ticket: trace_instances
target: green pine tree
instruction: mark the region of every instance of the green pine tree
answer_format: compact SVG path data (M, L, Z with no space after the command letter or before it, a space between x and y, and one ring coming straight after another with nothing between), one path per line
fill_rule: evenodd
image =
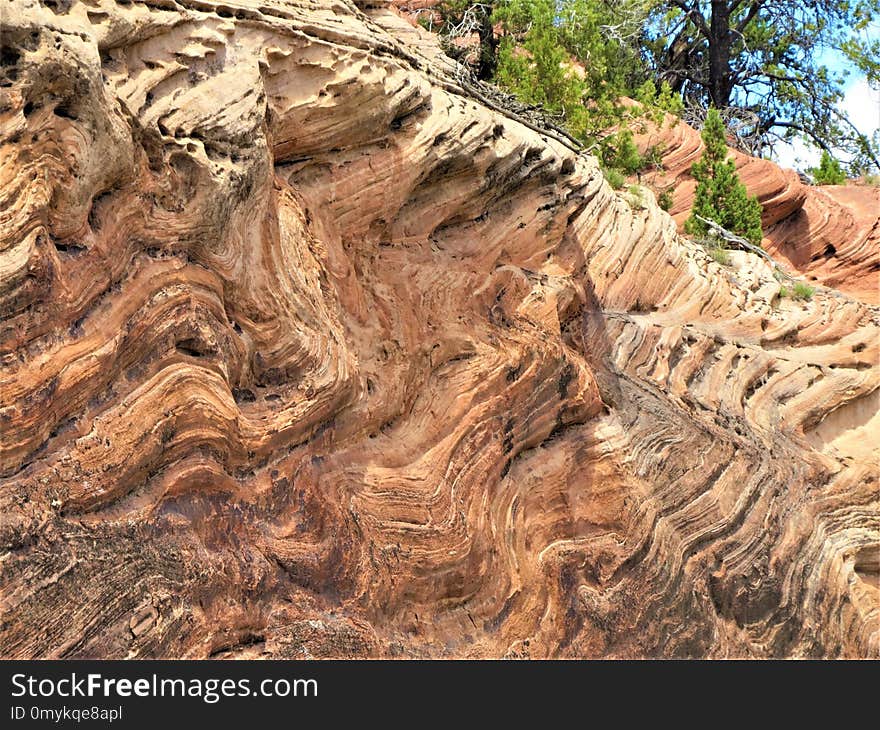
M697 215L716 222L729 231L759 246L762 238L761 216L762 208L756 197L748 195L745 187L739 179L733 159L729 159L724 124L715 108L709 110L702 134L705 149L702 159L693 165L691 171L697 185L691 216L685 223L685 231L692 235L706 235L708 227Z
M821 158L819 167L811 170L817 184L820 185L838 185L846 181L846 176L842 170L839 162L826 151L823 151Z

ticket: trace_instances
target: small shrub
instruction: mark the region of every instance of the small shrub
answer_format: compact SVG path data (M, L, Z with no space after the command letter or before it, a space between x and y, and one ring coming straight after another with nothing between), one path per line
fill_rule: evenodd
M797 300L810 300L815 292L815 288L803 282L795 282L791 290L784 285L780 287L779 294L779 298L791 298Z
M602 140L600 144L600 156L604 165L609 168L614 168L626 175L634 174L643 170L646 165L646 161L640 154L634 141L632 132L628 129L622 129Z
M671 87L667 81L663 81L659 90L654 82L649 79L636 89L634 97L645 109L654 123L660 126L666 113L670 114L677 118L672 122L674 126L684 109L682 99L672 91Z
M603 173L607 181L613 188L618 190L622 188L626 182L626 178L619 170L612 168L603 168Z
M801 300L810 300L815 292L815 288L803 282L796 282L793 287L792 294L793 298Z
M627 188L628 196L628 201L633 209L642 210L646 208L643 189L640 185L631 185Z
M662 160L665 149L665 145L662 143L658 143L650 146L642 157L643 169L664 170Z
M729 266L731 263L730 250L724 247L722 241L714 232L710 231L708 235L696 238L697 242L701 244L709 256L717 263L723 266Z
M672 187L669 187L660 192L658 199L658 204L661 209L668 212L672 207L674 202L673 195L673 191Z
M707 250L714 261L723 266L729 266L731 262L730 254L729 250L721 247L714 247Z
M823 151L821 158L819 167L811 170L812 175L818 185L838 185L845 182L846 176L842 170L839 162L826 151Z

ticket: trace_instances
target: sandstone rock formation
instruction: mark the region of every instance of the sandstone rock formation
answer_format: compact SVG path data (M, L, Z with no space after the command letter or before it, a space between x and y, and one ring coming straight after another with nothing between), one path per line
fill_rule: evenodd
M0 650L4 657L388 657L877 656L880 651L880 504L877 472L878 310L842 292L821 288L810 302L782 301L768 266L744 252L723 269L677 231L650 196L614 195L593 161L460 93L433 41L380 3L343 0L14 0L3 8L0 119L0 310L3 314L0 395ZM876 233L860 244L866 260L877 256ZM858 253L835 243L838 258Z
M804 185L794 171L781 168L769 160L758 159L731 149L741 179L751 194L757 196L764 207L763 222L765 232L764 247L787 268L806 276L807 280L839 289L869 304L880 305L880 188L865 185L817 186ZM643 180L656 190L669 190L674 200L669 212L681 226L690 214L696 185L690 174L691 165L702 156L703 146L699 132L684 123L675 123L669 116L660 129L649 126L637 136L642 150L657 144L662 151L662 169L645 175Z

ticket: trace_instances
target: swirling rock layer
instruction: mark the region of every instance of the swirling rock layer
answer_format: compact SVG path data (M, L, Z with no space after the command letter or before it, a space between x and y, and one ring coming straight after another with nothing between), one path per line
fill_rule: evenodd
M859 300L825 289L807 303L779 302L771 273L758 259L738 253L736 269L721 268L675 231L675 223L652 202L614 195L594 163L458 92L432 41L385 8L327 0L80 2L15 0L2 16L4 77L0 91L0 291L2 359L0 485L0 645L3 657L412 656L876 656L880 650L877 454L878 312Z
M787 268L803 275L811 282L838 289L869 304L880 305L880 188L866 185L816 186L804 185L794 171L781 168L771 161L752 157L731 148L739 176L750 194L757 196L763 207L764 247ZM643 151L656 144L661 151L662 169L647 174L643 180L656 190L668 190L672 197L670 212L681 227L690 214L696 185L690 174L691 166L702 156L703 146L699 133L691 127L668 117L660 128L650 125L636 136Z

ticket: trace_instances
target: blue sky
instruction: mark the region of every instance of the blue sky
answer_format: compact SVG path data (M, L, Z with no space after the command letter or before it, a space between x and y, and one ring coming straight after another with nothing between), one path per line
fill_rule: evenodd
M869 137L880 128L880 90L871 87L863 75L854 76L850 78L845 90L845 95L840 107L860 131ZM774 157L783 166L801 170L818 165L821 151L813 145L798 140L791 144L777 145ZM833 71L840 72L845 70L840 54L828 51L821 60ZM880 33L880 22L872 26L867 32L874 36Z
M841 108L860 131L870 137L876 129L880 129L880 91L871 88L864 76L852 79L847 87ZM777 145L774 156L777 161L784 166L802 170L817 165L821 154L820 149L797 139L794 143Z

